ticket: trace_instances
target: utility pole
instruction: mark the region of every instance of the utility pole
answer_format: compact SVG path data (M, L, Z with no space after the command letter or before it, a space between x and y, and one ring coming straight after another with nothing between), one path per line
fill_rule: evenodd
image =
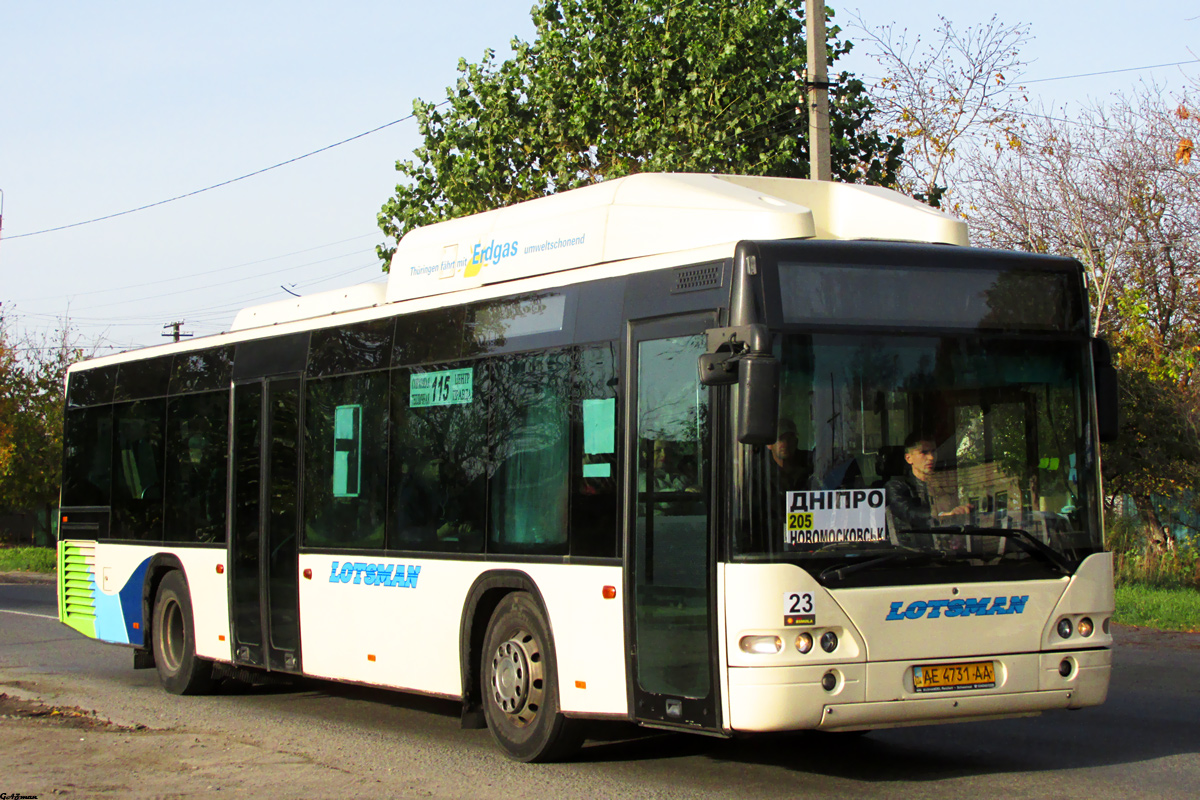
M810 178L816 180L831 181L830 134L827 67L825 13L825 0L806 0L807 32L807 78L805 82L808 106L809 126Z
M190 332L181 332L181 328L184 323L183 321L176 321L163 326L164 330L171 329L172 333L163 333L162 337L173 337L173 342L179 342L182 337L190 337L194 334Z

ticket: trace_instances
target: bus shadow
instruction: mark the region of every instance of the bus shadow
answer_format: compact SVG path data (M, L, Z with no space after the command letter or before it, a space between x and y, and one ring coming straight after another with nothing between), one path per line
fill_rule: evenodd
M882 730L863 735L809 731L722 740L685 734L633 731L625 739L591 742L578 756L578 761L595 763L676 759L694 757L740 765L751 764L795 772L869 782L930 781L987 774L1068 770L1134 763L1200 752L1200 731L1194 723L1200 704L1192 700L1190 709L1175 708L1171 713L1137 717L1131 715L1063 712L1039 718Z
M613 764L702 758L714 762L769 767L792 772L868 782L929 781L989 774L1070 770L1136 763L1200 752L1200 697L1130 693L1103 706L1078 712L1051 712L1040 717L881 730L861 735L807 731L723 739L637 727L629 722L588 722L586 746L571 760L576 763ZM306 713L321 710L329 698L375 706L380 712L398 711L428 714L443 721L438 724L458 727L460 701L309 678L298 678L266 684L225 684L219 693L267 699L287 694L298 700L317 701Z
M335 699L354 701L385 707L433 714L444 717L459 718L461 711L461 702L455 700L375 687L344 683L308 677L256 674L232 676L223 679L217 691L219 695L245 697L290 695L296 698Z

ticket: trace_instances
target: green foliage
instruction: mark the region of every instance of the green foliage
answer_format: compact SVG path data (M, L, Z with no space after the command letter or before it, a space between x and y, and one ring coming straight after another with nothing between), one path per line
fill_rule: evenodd
M1107 317L1107 332L1117 354L1121 411L1120 439L1103 445L1102 458L1106 492L1132 496L1146 523L1144 533L1161 555L1168 555L1172 544L1159 523L1153 496L1200 500L1195 488L1200 487L1200 404L1195 379L1200 339L1191 319L1195 311L1190 302L1173 312L1168 324L1157 323L1156 278L1149 277L1140 281L1131 281L1112 299Z
M1196 632L1200 631L1200 592L1193 588L1158 588L1135 584L1116 586L1116 612L1112 621L1121 624L1151 627L1172 630Z
M1200 542L1195 535L1187 539L1175 542L1172 547L1165 549L1154 546L1152 539L1144 530L1144 524L1128 516L1117 516L1109 522L1106 533L1107 547L1113 552L1116 581L1118 585L1164 588L1181 588L1200 590Z
M27 341L20 354L8 335L8 328L0 315L0 509L16 511L39 509L48 515L50 507L57 503L61 477L62 429L64 400L63 391L66 368L79 353L61 344L48 346L46 341Z
M18 547L14 548L0 548L0 572L21 571L29 572L52 573L56 572L56 552L53 548L37 547Z
M1121 585L1136 585L1163 588L1187 588L1200 591L1200 561L1195 547L1184 544L1163 553L1152 547L1136 549L1114 554L1117 583Z
M729 4L698 0L540 0L531 11L537 34L532 42L512 41L514 57L499 64L490 50L478 64L460 61L458 83L448 91L448 106L417 100L413 107L425 143L415 151L415 159L395 164L403 180L377 216L382 231L395 241L413 228L633 173L656 171L716 172L805 178L808 174L807 113L801 80L806 58L802 4L794 0L738 0ZM860 82L843 72L831 97L832 166L837 181L892 185L900 164L901 142L874 131L868 123L873 107ZM829 27L828 57L831 62L851 48ZM385 270L393 248L377 248Z
M1200 631L1200 550L1196 536L1178 543L1171 549L1162 551L1151 545L1141 523L1128 516L1117 516L1108 523L1106 534L1108 548L1113 552L1116 584L1116 613L1113 618L1116 623L1184 631Z

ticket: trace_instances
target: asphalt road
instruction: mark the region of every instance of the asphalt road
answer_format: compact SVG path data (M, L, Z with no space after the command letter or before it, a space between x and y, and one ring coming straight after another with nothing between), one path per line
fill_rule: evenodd
M459 729L456 703L320 682L191 698L172 697L159 689L154 671L134 671L129 650L94 642L57 623L53 586L0 585L0 692L38 698L47 703L91 709L114 722L165 731L220 737L230 754L254 751L254 763L227 763L222 769L264 772L279 796L300 796L301 765L352 796L529 798L686 797L1023 798L1196 798L1200 780L1200 634L1172 634L1119 627L1112 688L1105 706L1076 712L1056 712L1034 718L879 731L863 736L811 733L729 740L613 728L569 764L515 765L500 754L485 731ZM0 775L9 756L0 751Z

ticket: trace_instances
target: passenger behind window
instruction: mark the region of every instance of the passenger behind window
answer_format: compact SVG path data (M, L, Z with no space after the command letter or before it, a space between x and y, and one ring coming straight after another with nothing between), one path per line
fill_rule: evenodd
M767 466L768 474L768 491L774 492L799 491L808 490L812 474L813 455L811 450L799 450L798 445L798 437L795 423L787 418L781 418L778 422L777 442L766 446L771 458Z

